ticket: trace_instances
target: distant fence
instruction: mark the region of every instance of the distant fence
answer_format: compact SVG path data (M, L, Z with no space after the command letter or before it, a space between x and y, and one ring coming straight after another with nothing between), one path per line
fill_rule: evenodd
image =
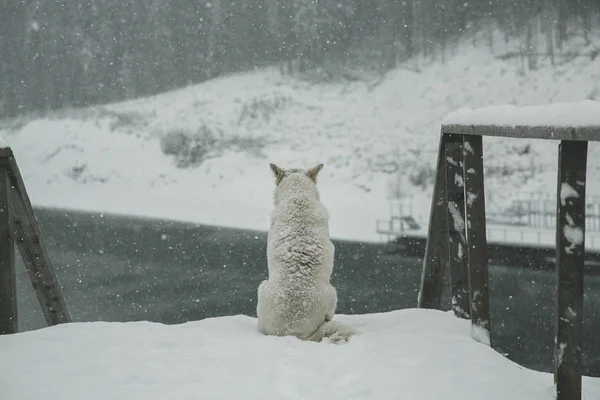
M553 230L556 226L556 197L544 192L519 192L512 201L510 207L496 213L486 213L488 239L538 245L547 244L548 231ZM381 219L376 221L376 231L383 239L392 240L399 236L409 235L425 229L427 225L426 216L416 213L414 209L414 197L389 200L390 219L385 220ZM600 196L588 196L586 200L586 232L600 232ZM599 237L589 236L592 248L600 247ZM531 231L526 228L539 228L539 230Z
M494 221L498 220L513 225L519 225L537 228L542 228L551 229L556 227L556 206L557 208L556 196L551 196L546 193L537 192L533 192L528 195L513 200L511 206L501 215L488 216L488 221ZM585 219L586 231L600 232L600 196L587 196L586 201L586 212Z
M10 334L18 331L18 319L14 246L16 242L47 323L52 325L71 321L61 288L59 284L49 257L41 239L41 233L11 148L0 148L0 334Z

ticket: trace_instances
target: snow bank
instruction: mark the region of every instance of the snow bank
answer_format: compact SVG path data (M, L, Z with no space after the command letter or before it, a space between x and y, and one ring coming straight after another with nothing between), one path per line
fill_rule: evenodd
M518 126L543 126L566 127L577 127L594 126L600 128L600 102L588 100L582 101L554 103L548 105L526 106L502 105L477 108L462 108L447 115L442 120L442 124L449 125L457 124L466 125L475 125Z
M485 345L471 339L469 322L455 318L450 312L411 309L387 313L336 317L357 327L362 332L346 344L308 343L292 338L265 337L256 331L256 319L244 316L222 317L172 326L146 322L112 323L76 323L0 337L2 392L4 400L37 400L41 398L71 400L236 399L345 399L404 399L519 400L550 400L555 398L552 375L522 368ZM600 378L583 378L584 398L600 398Z

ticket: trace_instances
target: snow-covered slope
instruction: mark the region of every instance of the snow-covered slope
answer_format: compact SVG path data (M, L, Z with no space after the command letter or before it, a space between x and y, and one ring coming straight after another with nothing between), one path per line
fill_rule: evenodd
M269 161L285 167L298 166L311 167L322 161L325 165L319 184L323 201L331 213L331 235L336 238L376 240L375 219L388 217L388 195L413 198L413 211L417 218L428 215L441 117L458 108L505 104L530 105L600 98L600 57L579 56L571 60L560 58L556 68L542 60L538 70L522 72L519 59L499 59L514 44L497 43L493 51L467 43L458 47L445 63L420 60L420 72L412 72L413 61L389 73L377 87L358 82L316 84L280 76L276 67L230 76L157 96L89 109L68 111L52 117L0 125L0 132L12 145L34 204L165 217L236 227L267 229L273 185ZM543 190L553 195L556 176L556 143L527 140L490 139L485 141L487 205L490 211L500 211L518 192ZM600 173L600 145L590 145L589 177ZM598 179L590 179L589 194L599 193ZM582 44L573 42L572 48L589 54ZM199 146L190 146L196 139Z
M403 399L520 400L550 400L555 398L552 375L522 368L469 336L470 322L456 318L449 312L410 309L382 314L336 317L357 327L361 333L342 345L303 342L291 337L266 337L256 331L256 319L244 316L223 317L171 326L146 322L110 323L75 323L0 337L0 353L7 362L0 363L3 400L35 400L42 398L69 400L204 399L328 399ZM584 399L600 399L600 378L583 378Z

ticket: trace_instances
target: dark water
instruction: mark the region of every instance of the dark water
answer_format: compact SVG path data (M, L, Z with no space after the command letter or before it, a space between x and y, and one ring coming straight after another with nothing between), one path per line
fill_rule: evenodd
M209 317L237 314L255 315L257 285L266 277L266 233L163 221L56 210L36 209L45 242L60 279L74 321L123 321L146 320L172 324ZM551 270L537 270L499 265L492 259L490 273L493 347L513 360L529 368L552 371L555 282ZM418 256L395 254L383 245L336 241L336 260L333 282L338 291L339 300L337 312L345 314L383 312L416 306L422 261ZM584 334L584 374L600 377L600 281L599 275L588 275L586 279ZM29 330L46 326L22 263L17 260L18 275L20 330ZM529 263L528 252L517 255L523 258L523 265ZM444 304L449 305L449 297L446 289Z

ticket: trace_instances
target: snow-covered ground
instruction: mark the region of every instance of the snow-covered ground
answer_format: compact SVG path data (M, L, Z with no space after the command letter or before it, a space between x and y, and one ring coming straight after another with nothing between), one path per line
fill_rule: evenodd
M40 398L69 400L204 399L328 399L418 399L505 400L550 400L555 398L552 374L524 369L470 336L470 322L456 318L450 312L409 309L390 313L336 317L358 327L360 334L341 344L303 342L291 337L266 337L256 331L256 319L245 316L229 316L171 326L146 322L110 323L102 322L66 324L34 331L0 337L0 353L6 362L0 363L3 400L36 400ZM600 399L600 378L583 377L583 394L585 399Z
M275 67L221 78L157 96L100 107L62 112L42 119L0 122L0 133L13 147L34 205L73 208L180 219L202 223L267 230L274 184L269 161L285 167L310 167L324 161L319 184L322 200L331 213L331 236L344 239L377 240L375 219L389 217L388 196L393 195L412 199L414 214L420 219L428 215L440 125L443 115L459 108L506 104L531 105L592 99L600 100L600 57L558 58L557 67L542 59L537 70L523 72L519 59L498 59L517 44L497 41L492 52L484 46L474 48L471 42L460 45L444 64L429 60L419 60L420 73L412 71L414 60L388 73L383 81L374 87L361 82L316 84L281 76ZM555 193L557 143L494 138L484 141L488 211L499 212L520 192L541 191ZM168 146L187 137L205 137L201 144L209 149L206 158L199 164L181 168ZM588 194L599 193L600 146L590 145ZM573 42L564 49L588 52L581 43ZM191 154L178 154L185 161Z

